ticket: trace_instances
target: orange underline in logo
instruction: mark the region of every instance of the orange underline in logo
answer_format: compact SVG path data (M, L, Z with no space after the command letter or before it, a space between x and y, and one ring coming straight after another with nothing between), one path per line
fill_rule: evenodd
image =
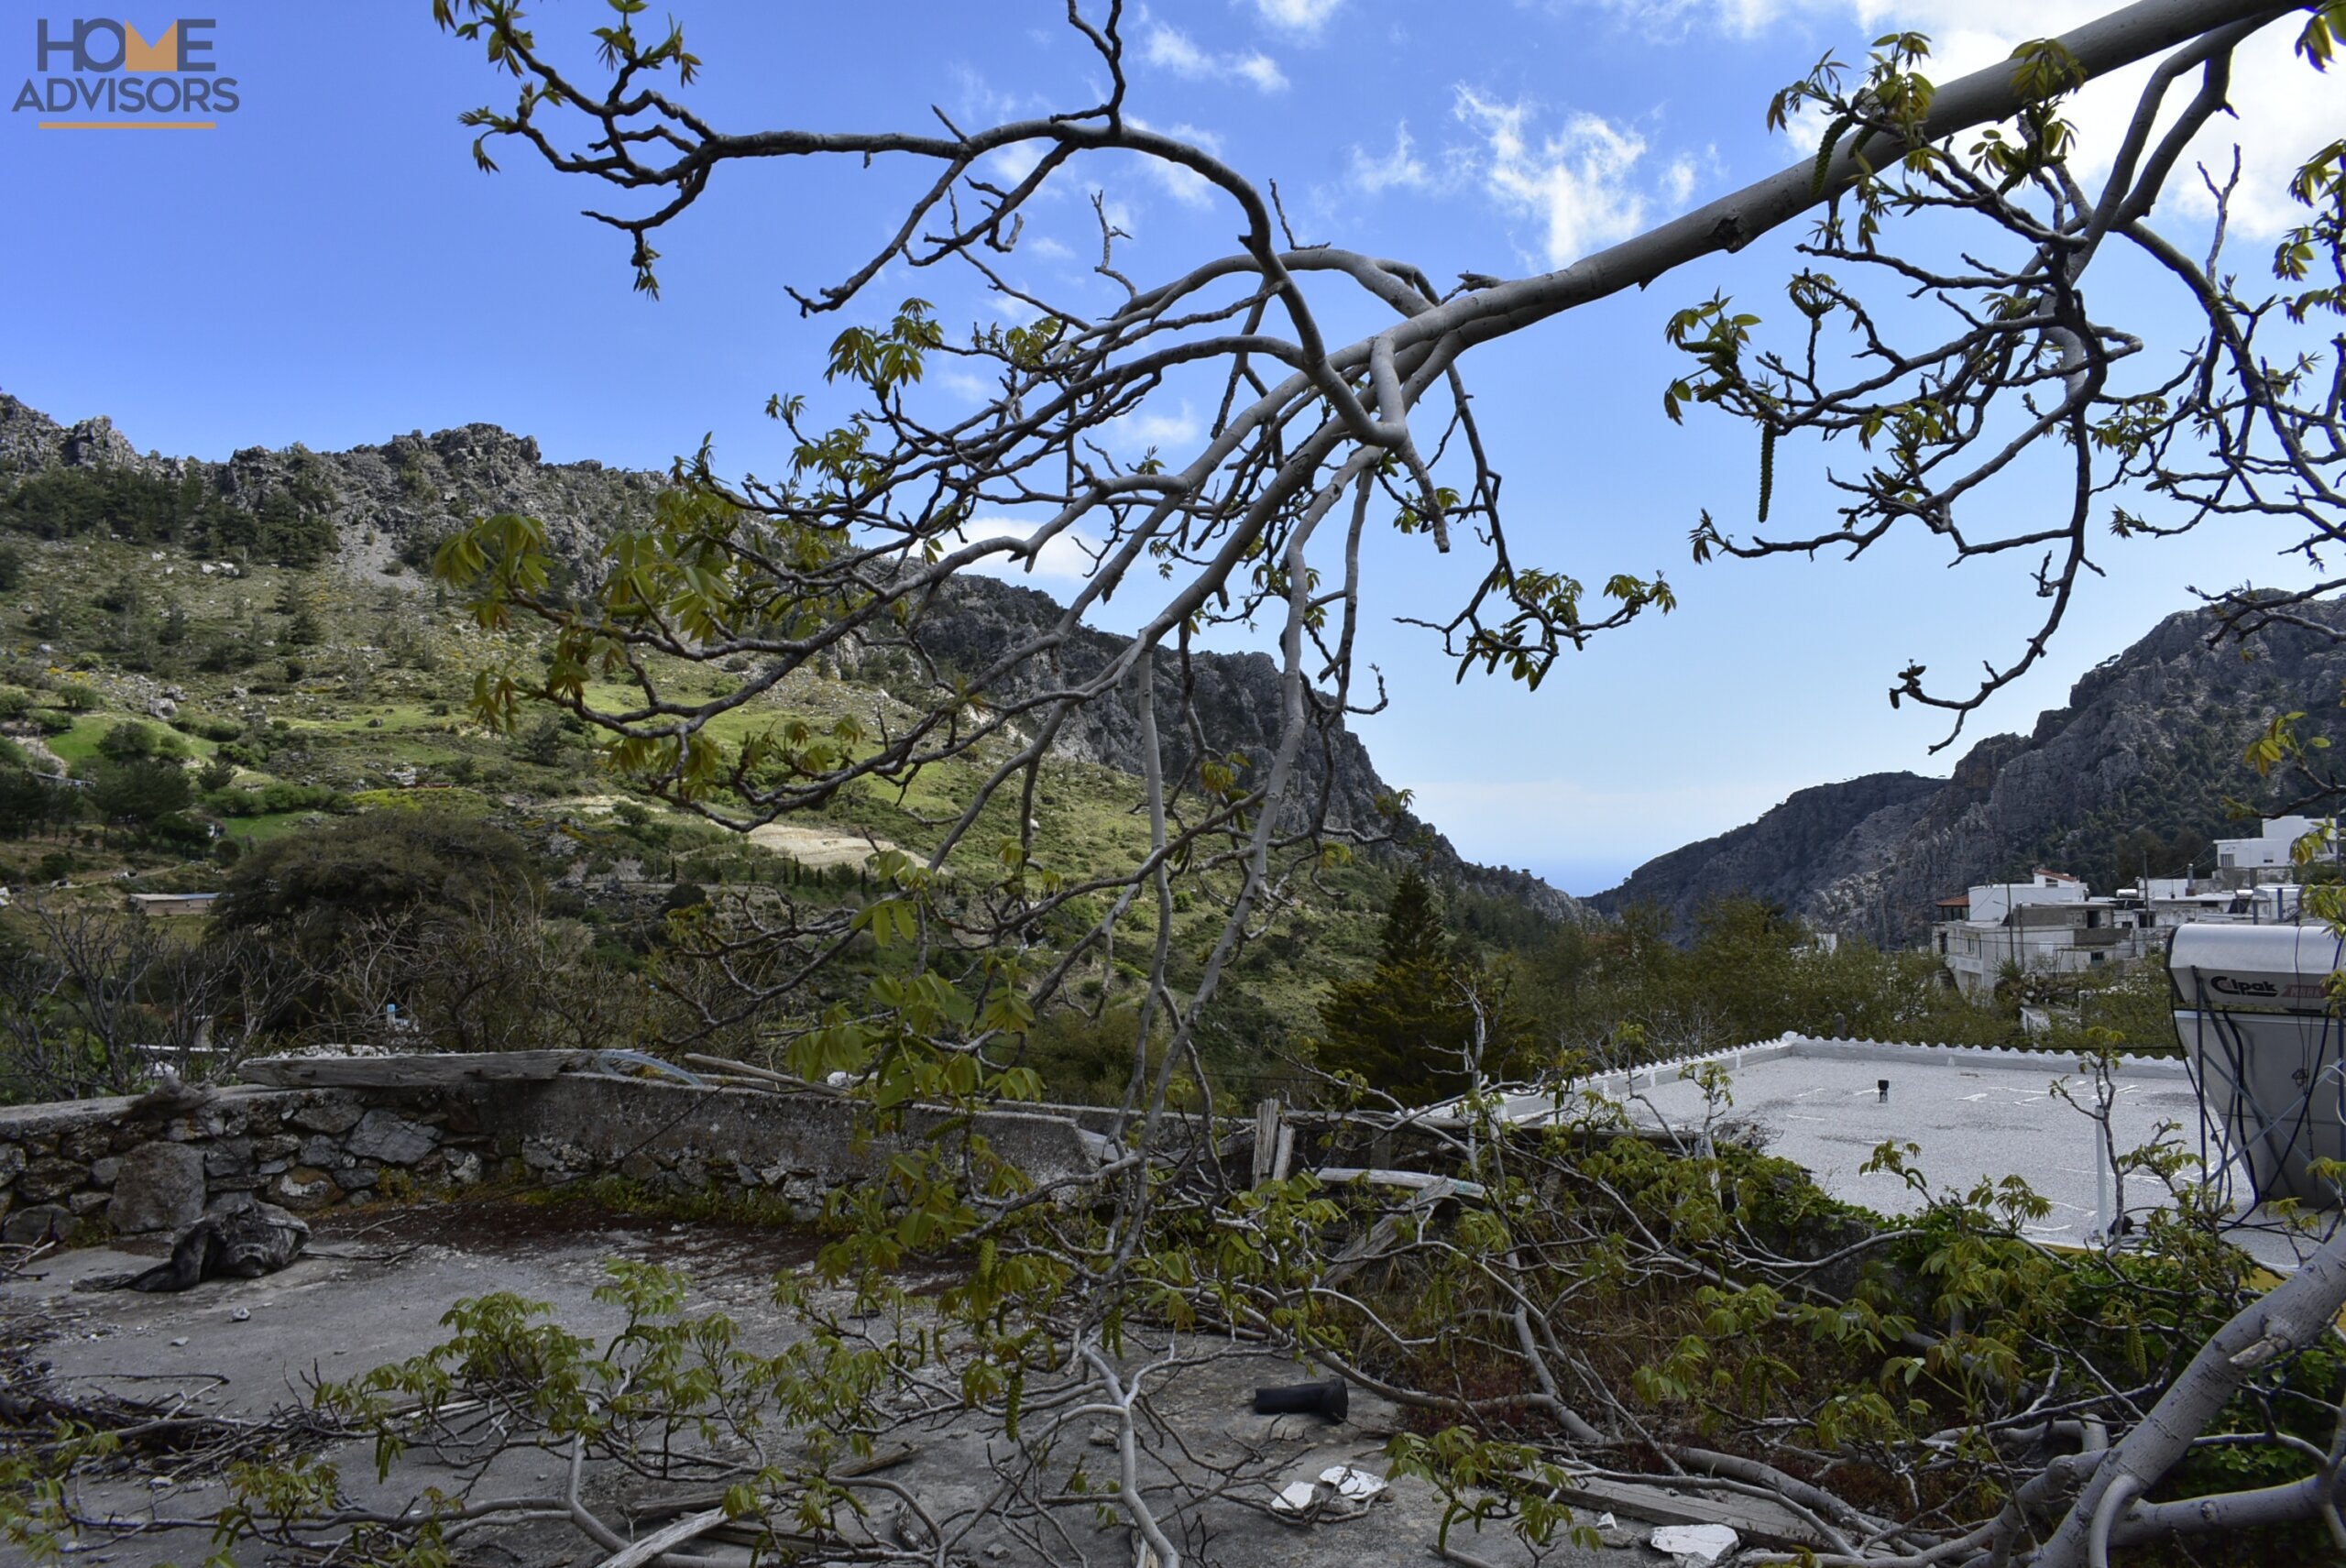
M215 129L217 122L109 121L92 121L88 122L39 122L38 128L44 130L55 129L76 130L103 129L148 130Z

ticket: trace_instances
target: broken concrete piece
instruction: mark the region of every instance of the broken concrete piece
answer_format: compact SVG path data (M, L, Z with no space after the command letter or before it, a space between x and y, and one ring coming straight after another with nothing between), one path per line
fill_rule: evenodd
M1299 1481L1288 1485L1279 1490L1271 1505L1275 1512L1297 1514L1309 1510L1318 1496L1318 1488L1314 1483L1308 1481Z
M1361 1517L1376 1497L1387 1490L1387 1482L1368 1472L1341 1464L1323 1469L1315 1481L1304 1480L1290 1483L1277 1490L1271 1504L1272 1513L1292 1519L1303 1518L1338 1521Z
M1333 1488L1338 1496L1348 1500L1365 1501L1386 1489L1387 1482L1373 1474L1345 1465L1336 1465L1322 1471L1319 1477L1320 1483Z
M1737 1551L1740 1538L1732 1528L1717 1524L1661 1527L1653 1531L1649 1541L1655 1550L1672 1556L1679 1568L1711 1568Z

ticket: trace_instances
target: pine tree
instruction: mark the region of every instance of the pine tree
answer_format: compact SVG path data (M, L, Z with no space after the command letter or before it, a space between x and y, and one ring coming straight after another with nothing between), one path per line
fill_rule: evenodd
M1475 1015L1467 994L1482 977L1475 966L1461 959L1444 925L1432 888L1414 867L1404 873L1387 912L1378 959L1367 979L1337 985L1320 1009L1324 1036L1318 1055L1323 1067L1357 1073L1371 1086L1406 1102L1423 1102L1459 1092L1468 1085L1466 1062L1474 1039ZM1485 1031L1496 1042L1513 1030L1502 1025Z

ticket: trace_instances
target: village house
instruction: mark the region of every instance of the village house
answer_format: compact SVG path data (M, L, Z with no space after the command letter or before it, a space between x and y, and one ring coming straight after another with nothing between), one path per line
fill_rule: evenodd
M2332 831L2334 819L2313 819L2299 816L2283 816L2264 822L2257 838L2217 840L2215 882L2227 889L2246 889L2299 881L2296 847L2311 835L2323 835L2309 846L2312 861L2335 864L2341 854Z
M2290 815L2264 822L2257 838L2217 840L2211 877L2146 878L2109 896L2094 896L2082 878L2038 868L2026 882L1975 884L1963 895L1939 899L1931 943L1958 989L1974 997L1990 993L2008 966L2023 974L2072 973L2165 951L2176 929L2193 923L2286 925L2303 918L2304 891L2296 847L2312 835L2324 834L2312 858L2317 862L2337 863L2340 848L2325 833L2331 822Z
M1958 989L1974 997L1990 993L2008 965L2022 973L2082 972L2163 949L2165 934L2154 926L2139 904L2092 895L2081 878L2040 868L2025 882L1974 885L1962 899L1941 900L1931 942Z

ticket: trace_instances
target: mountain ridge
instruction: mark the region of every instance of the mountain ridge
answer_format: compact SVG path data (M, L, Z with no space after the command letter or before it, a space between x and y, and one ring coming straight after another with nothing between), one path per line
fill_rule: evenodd
M188 488L190 504L254 512L271 507L296 509L332 549L324 564L373 584L411 584L440 539L481 515L514 510L543 522L553 552L577 565L594 559L608 532L646 518L668 477L587 461L546 464L535 440L482 422L327 453L302 446L240 448L224 462L142 452L104 415L66 424L0 390L0 488L59 469L103 469ZM1341 723L1299 760L1301 789L1326 794L1332 825L1367 832L1389 826L1403 853L1416 853L1438 876L1483 894L1513 898L1551 918L1582 918L1581 903L1528 872L1466 861L1440 832L1406 811L1386 819L1378 806L1392 795L1359 738ZM1277 663L1263 652L1195 652L1188 685L1211 753L1236 752L1264 763L1279 709ZM1057 619L1062 608L1041 591L978 576L958 579L924 611L925 641L970 670L992 663L986 652ZM1097 703L1083 710L1057 743L1062 754L1138 773L1139 724L1126 708ZM1173 677L1157 682L1168 776L1190 765L1189 729L1177 709L1184 682ZM1060 655L1074 674L1102 667L1129 640L1084 627ZM1172 674L1173 654L1160 653L1160 670ZM1003 696L1028 695L1015 683Z
M2229 803L2268 813L2290 804L2284 781L2260 779L2242 763L2242 751L2275 712L2306 711L2302 733L2339 741L2346 736L2336 697L2346 677L2346 604L2307 606L2312 627L2274 626L2247 649L2216 642L2217 620L2206 609L2177 611L2080 677L2062 707L2043 711L2028 734L2000 733L1975 743L1946 779L1891 773L1800 791L1749 825L1651 860L1587 903L1606 914L1650 904L1687 927L1710 899L1744 893L1773 901L1819 928L1895 945L1916 941L1929 927L1936 900L1979 883L2023 875L2039 864L2084 875L2100 891L2136 875L2207 864L2198 847L2216 838L2253 836Z

